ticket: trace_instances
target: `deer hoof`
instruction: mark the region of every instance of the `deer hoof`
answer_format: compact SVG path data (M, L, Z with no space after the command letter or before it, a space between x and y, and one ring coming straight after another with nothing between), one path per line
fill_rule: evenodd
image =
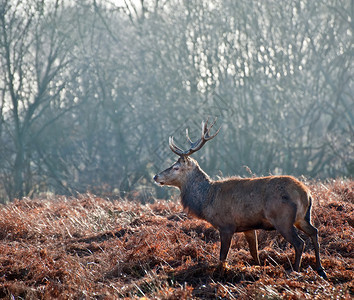
M320 268L322 269L317 270L317 272L320 276L326 280L328 279L326 274L324 270L325 269Z

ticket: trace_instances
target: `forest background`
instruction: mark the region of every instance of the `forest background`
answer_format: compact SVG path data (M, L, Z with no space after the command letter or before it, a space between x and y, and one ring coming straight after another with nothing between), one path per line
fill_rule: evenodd
M0 0L0 202L43 193L72 194L89 191L98 195L127 196L136 190L144 202L153 197L166 197L169 191L154 188L152 178L155 173L169 166L175 157L168 147L168 136L173 135L181 147L185 147L184 129L188 128L192 138L199 137L201 120L218 117L217 126L221 126L221 132L207 147L195 155L204 169L211 175L248 175L249 170L258 175L277 174L303 175L310 178L352 177L354 173L354 134L353 33L354 0L251 1L243 0L194 1L172 0L109 1L91 0L76 1Z

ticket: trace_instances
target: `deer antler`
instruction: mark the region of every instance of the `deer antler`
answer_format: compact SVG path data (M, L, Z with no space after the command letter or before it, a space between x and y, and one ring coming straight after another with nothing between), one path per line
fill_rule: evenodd
M215 134L211 135L210 136L210 131L217 119L216 117L213 122L208 129L208 118L206 122L202 122L202 131L201 138L194 142L190 139L188 132L188 129L186 129L186 135L187 139L190 143L191 147L187 150L183 150L177 146L175 145L172 135L169 139L169 146L172 151L176 154L180 156L188 156L197 151L201 149L206 142L214 138L219 132L221 128L218 129Z

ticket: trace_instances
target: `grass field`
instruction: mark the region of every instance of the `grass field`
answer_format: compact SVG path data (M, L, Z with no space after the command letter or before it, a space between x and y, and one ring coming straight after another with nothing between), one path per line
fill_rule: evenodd
M306 245L302 261L301 272L291 272L291 262L294 257L294 249L276 232L258 231L261 266L254 265L242 234L235 234L228 258L228 269L218 268L218 260L220 243L217 231L206 222L191 218L184 213L180 204L172 201L157 200L152 204L142 205L135 201L102 199L89 194L71 198L56 196L49 199L24 199L0 207L0 297L12 299L114 299L120 297L158 299L235 299L352 299L354 295L354 180L308 183L315 199L312 216L313 222L319 230L322 263L328 275L328 281L323 280L312 268L315 259L312 245L309 239L303 235Z

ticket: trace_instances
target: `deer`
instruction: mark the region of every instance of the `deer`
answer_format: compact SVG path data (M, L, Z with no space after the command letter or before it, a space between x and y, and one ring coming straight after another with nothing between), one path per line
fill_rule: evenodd
M256 230L260 229L267 230L275 230L283 236L295 249L295 260L293 266L293 270L298 272L301 264L301 257L304 249L305 243L297 233L297 229L303 231L312 241L315 252L315 269L320 276L327 279L325 271L320 262L320 247L318 239L318 229L311 224L311 217L312 197L308 188L296 178L291 176L275 176L244 178L238 177L232 177L215 180L210 178L190 155L198 151L219 133L221 126L212 136L210 132L217 119L208 127L208 120L202 123L201 137L194 142L190 139L187 128L186 137L190 144L190 149L183 150L175 144L173 137L169 137L169 146L172 152L179 156L178 160L170 167L154 176L154 181L161 186L171 186L179 189L182 206L190 215L206 221L219 231L221 244L220 249L220 263L224 269L227 265L226 260L230 247L232 238L235 233L243 232L249 247L250 254L257 265L261 265L258 253L258 243Z

